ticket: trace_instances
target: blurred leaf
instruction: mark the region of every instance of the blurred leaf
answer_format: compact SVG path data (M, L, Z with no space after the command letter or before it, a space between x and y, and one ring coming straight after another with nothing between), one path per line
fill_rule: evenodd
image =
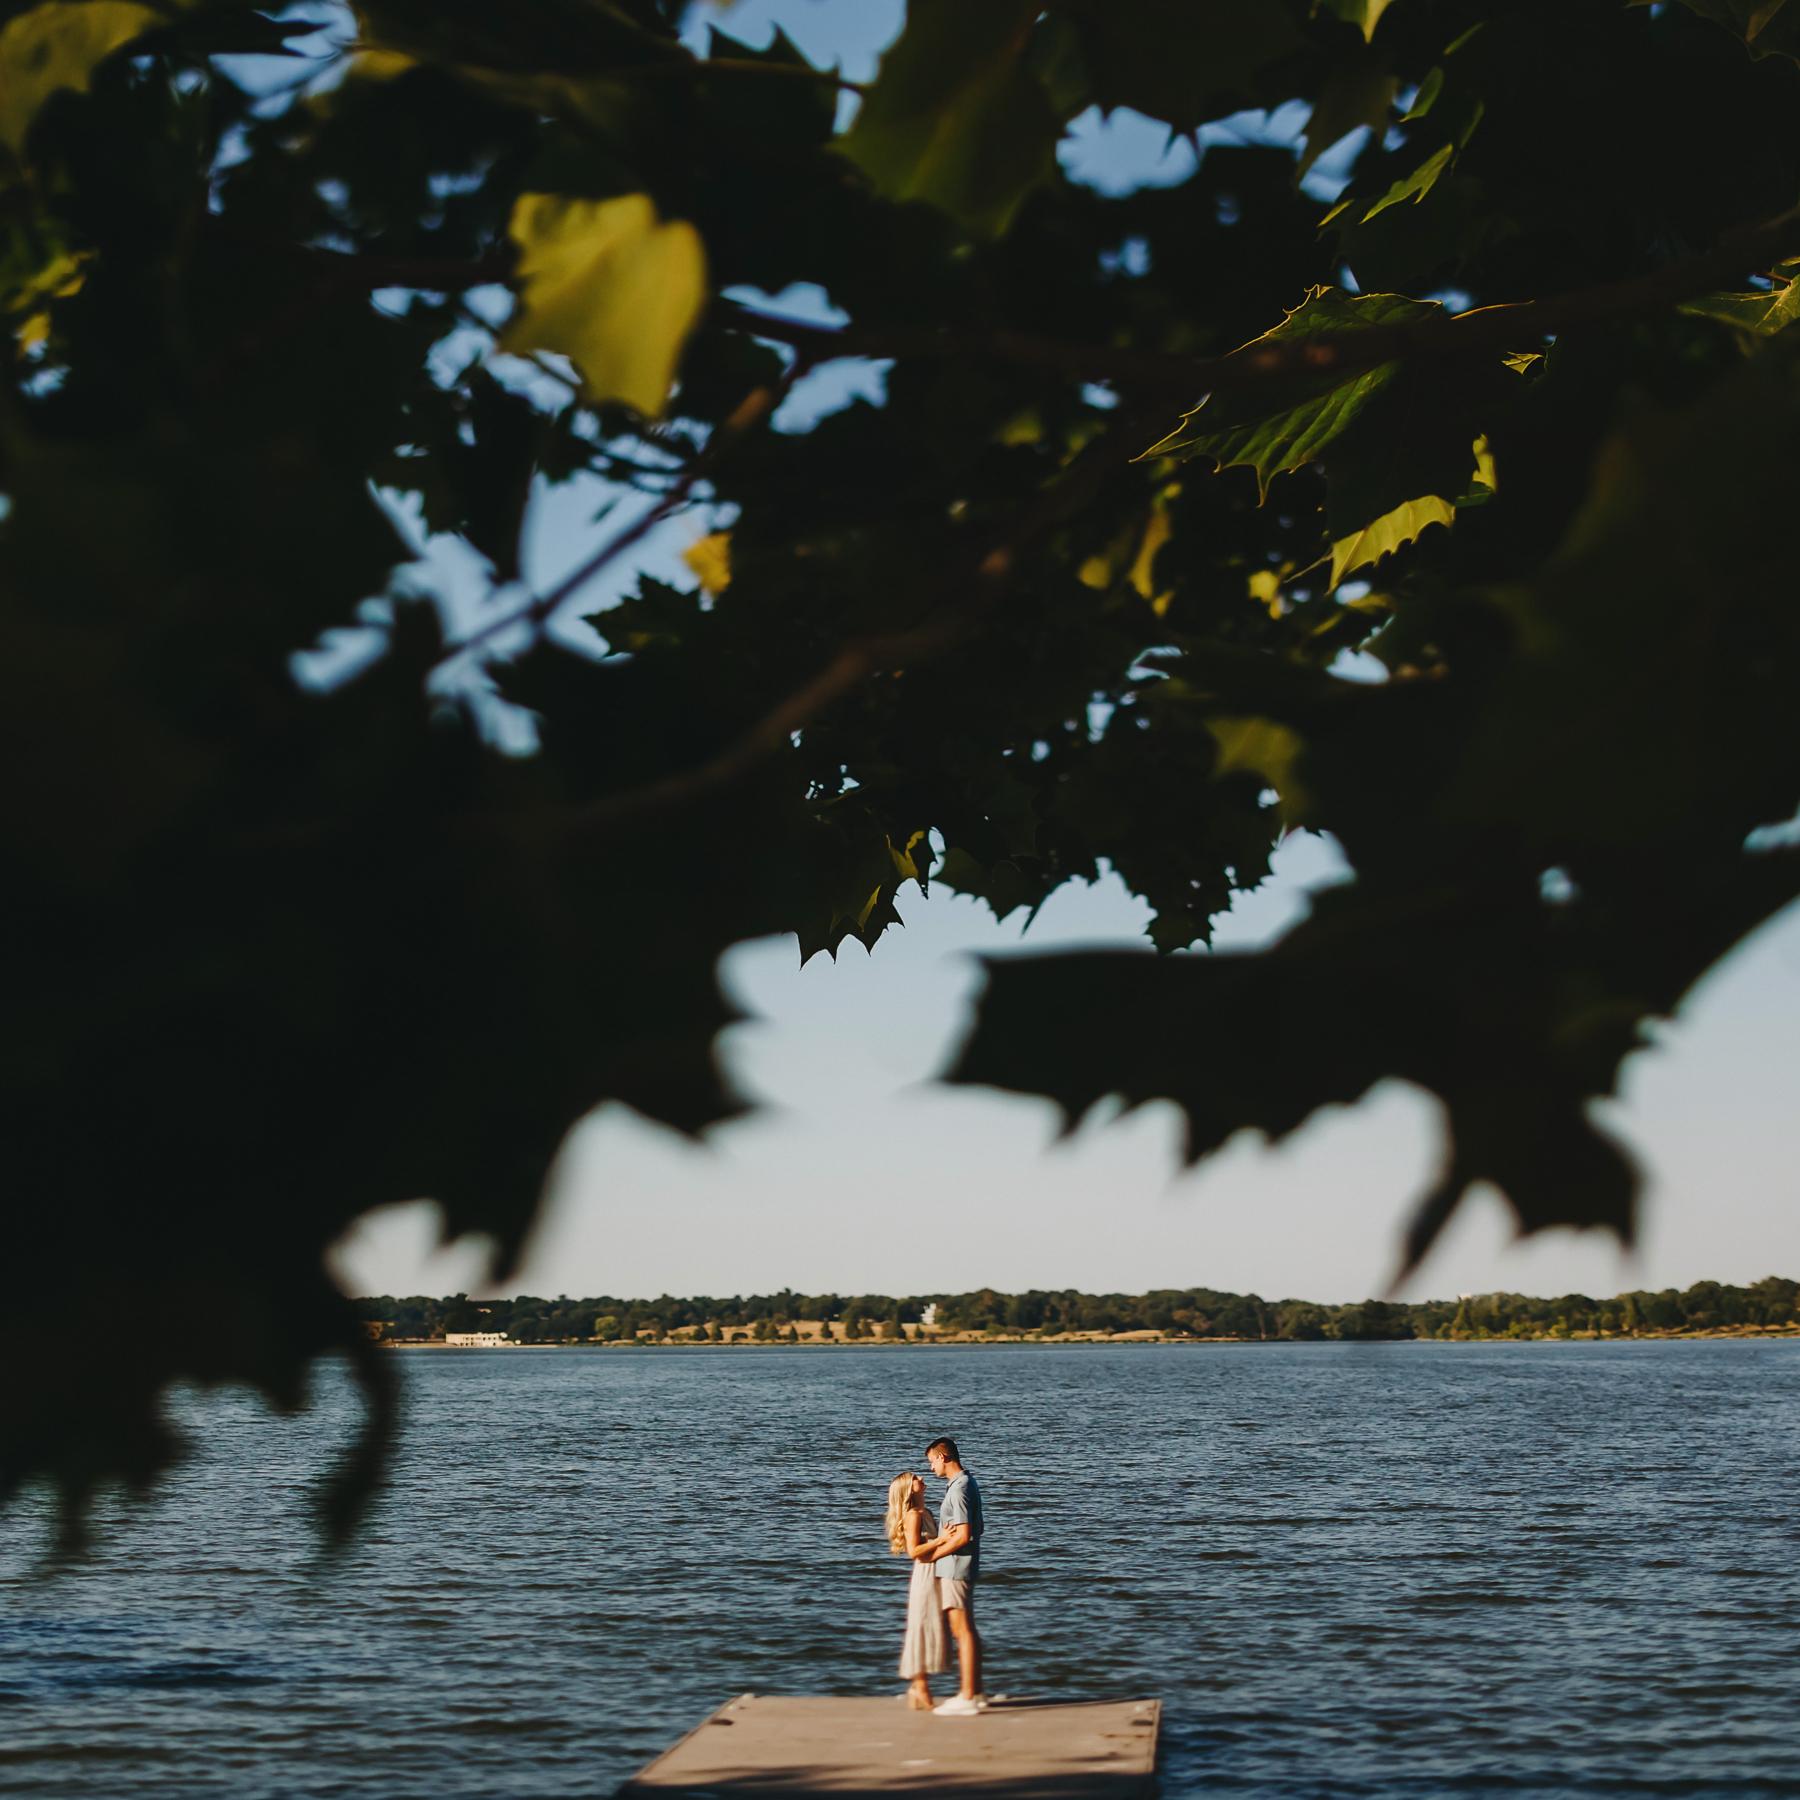
M20 267L11 257L0 263L0 310L14 323L13 327L20 349L28 349L48 338L51 325L50 303L77 293L85 280L85 267L90 253L63 251L52 255L40 268Z
M1800 853L1744 849L1800 800L1790 529L1800 418L1788 289L1695 298L1683 264L1792 209L1800 174L1785 8L1695 10L1202 0L919 1L839 152L844 91L782 37L692 54L677 0L363 0L356 49L289 85L242 81L219 52L280 49L318 16L209 0L103 55L102 0L6 8L9 56L38 31L48 60L0 97L33 162L0 185L0 315L37 344L0 359L0 557L10 675L0 773L6 1015L0 1109L14 1266L84 1271L75 1299L27 1281L10 1322L38 1354L0 1392L0 1493L47 1478L73 1521L99 1482L149 1480L175 1453L161 1398L175 1382L240 1380L292 1408L317 1356L349 1356L373 1418L323 1516L341 1531L378 1474L393 1385L322 1269L323 1250L369 1207L420 1194L515 1255L570 1123L609 1101L694 1133L740 1106L720 1074L718 960L732 944L787 933L802 958L883 939L905 882L937 879L1015 921L1110 870L1143 907L1158 951L1202 946L1296 820L1334 836L1354 877L1258 954L1038 960L996 970L962 1072L1082 1106L1109 1092L1174 1099L1200 1153L1246 1127L1278 1134L1391 1078L1439 1096L1451 1143L1409 1243L1416 1256L1473 1180L1498 1182L1524 1224L1631 1225L1631 1169L1586 1116L1634 1046L1754 926L1800 893ZM1290 143L1224 142L1124 193L1056 178L1056 131L1086 108L1130 107L1175 129L1290 102L1311 112L1307 152L1366 122L1345 203L1324 235ZM691 492L698 511L650 556L705 532L678 587L636 575L626 512L574 526L594 641L538 626L513 582L527 497L581 474L600 513ZM1475 307L1570 297L1565 330L1506 355L1414 354L1405 326L1451 291ZM1154 374L1254 341L1160 452L1127 461ZM757 430L731 431L810 354L861 358L859 382L807 381ZM160 1311L129 1359L84 1354L149 1292ZM514 356L486 357L509 280ZM1388 133L1387 66L1418 92ZM415 532L453 533L460 550L414 562ZM1373 570L1382 590L1346 603L1330 581ZM1347 680L1345 653L1376 657L1387 680ZM743 300L694 324L709 287Z
M0 141L21 157L30 125L47 98L60 89L86 92L93 70L117 49L163 22L151 8L124 0L49 0L12 17L0 30Z
M706 259L698 233L685 221L660 222L649 196L637 193L597 202L546 194L524 194L514 206L509 232L519 248L520 303L500 342L510 351L542 350L567 355L581 370L585 394L597 404L618 400L650 418L662 415L683 344L698 319L706 298Z
M1384 61L1366 52L1340 59L1326 80L1307 123L1303 152L1295 175L1302 179L1320 155L1357 129L1367 127L1378 144L1386 130L1398 81Z
M1603 1225L1628 1238L1636 1173L1616 1145L1587 1122L1584 1104L1637 1035L1629 1009L1605 1030L1605 1052L1592 1055L1583 1018L1593 1003L1569 985L1551 921L1541 910L1421 905L1405 922L1351 888L1319 895L1314 914L1272 950L1160 961L1122 951L983 959L988 981L974 1029L948 1079L1048 1095L1071 1126L1109 1094L1132 1106L1167 1097L1185 1114L1187 1160L1197 1160L1248 1126L1279 1142L1322 1107L1352 1105L1385 1077L1407 1079L1444 1100L1449 1143L1443 1177L1422 1200L1407 1259L1416 1263L1468 1186L1485 1179L1500 1188L1526 1231L1565 1221Z
M1307 797L1296 770L1303 746L1294 729L1268 719L1220 714L1207 718L1207 728L1216 742L1215 778L1243 772L1257 775L1280 796L1280 815L1285 826L1304 824L1308 809Z
M1394 0L1315 0L1314 11L1335 16L1354 26L1362 32L1365 41L1371 40L1381 19Z
M1005 231L1026 194L1053 174L1060 123L1026 55L1040 6L1015 0L994 0L974 10L955 0L910 0L904 32L883 55L878 73L840 147L883 193L896 200L923 200L943 209L974 235L994 236Z
M1800 754L1772 712L1789 658L1800 654L1800 625L1786 599L1790 539L1785 500L1800 484L1800 362L1778 341L1685 408L1664 412L1643 407L1599 449L1588 494L1557 551L1530 579L1495 594L1517 638L1518 653L1497 673L1445 798L1445 811L1493 830L1530 831L1548 867L1567 846L1575 861L1602 848L1682 841L1693 832L1736 846L1758 821L1785 815L1800 787ZM1516 726L1523 717L1538 722L1525 741ZM1602 665L1612 674L1596 686L1591 672Z
M699 581L703 590L709 594L722 593L730 581L730 535L726 532L712 532L701 538L683 552L683 560Z
M420 66L419 59L405 53L373 47L360 47L351 54L345 73L346 80L386 81L392 80Z

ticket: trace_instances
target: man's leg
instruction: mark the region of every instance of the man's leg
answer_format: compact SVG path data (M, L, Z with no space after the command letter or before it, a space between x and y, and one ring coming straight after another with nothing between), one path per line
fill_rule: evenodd
M960 1606L947 1609L943 1615L956 1643L961 1682L959 1691L962 1698L971 1700L981 1692L980 1639L973 1619L971 1607Z

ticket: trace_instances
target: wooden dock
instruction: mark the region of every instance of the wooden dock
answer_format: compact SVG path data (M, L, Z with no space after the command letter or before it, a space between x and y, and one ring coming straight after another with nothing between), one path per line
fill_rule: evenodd
M847 1797L930 1791L949 1796L1007 1796L1009 1800L1134 1800L1152 1794L1160 1708L1159 1700L1070 1702L1001 1699L976 1718L957 1718L910 1711L899 1698L774 1697L745 1694L720 1708L618 1790L621 1797L658 1800L825 1794Z

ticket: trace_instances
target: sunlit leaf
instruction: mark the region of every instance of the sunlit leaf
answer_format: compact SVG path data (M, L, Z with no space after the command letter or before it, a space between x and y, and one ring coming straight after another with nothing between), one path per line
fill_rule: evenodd
M1416 540L1427 527L1434 524L1450 525L1455 518L1456 505L1440 496L1428 495L1405 503L1349 535L1332 542L1329 585L1334 588L1352 571L1377 562L1380 558Z
M151 8L126 0L50 0L10 19L0 30L0 139L16 154L21 154L30 125L49 96L62 88L85 93L94 69L115 51L162 22Z
M1362 215L1363 222L1368 222L1390 207L1409 201L1416 203L1424 199L1442 174L1450 167L1456 153L1454 146L1446 144L1435 151L1410 173L1398 180L1368 206Z
M20 350L30 349L47 338L51 328L50 302L77 293L86 279L86 267L92 253L63 251L52 255L43 266L11 281L0 275L0 311L18 322L13 326Z
M417 58L406 53L369 46L357 49L350 58L346 72L347 78L354 80L383 81L392 80L421 66Z
M1684 303L1680 308L1682 312L1723 323L1750 334L1768 337L1800 320L1800 282L1793 273L1784 275L1778 272L1770 290L1705 295ZM1789 264L1787 268L1792 272L1797 265Z
M724 591L730 583L731 576L729 532L712 532L701 538L683 552L683 559L707 593L715 595Z
M1166 505L1158 504L1151 512L1127 577L1132 586L1142 598L1155 604L1158 597L1158 589L1153 578L1157 553L1168 540L1172 529Z
M1314 12L1333 15L1358 28L1366 41L1372 39L1379 22L1394 0L1315 0Z
M1463 34L1446 49L1444 62L1430 69L1400 124L1416 128L1408 134L1408 144L1425 153L1405 172L1372 197L1348 196L1327 214L1327 222L1346 217L1366 224L1401 203L1421 204L1455 163L1480 125L1487 107L1468 59L1457 54L1474 41L1486 45L1491 37L1479 24Z
M897 875L903 880L922 881L931 861L928 844L923 857L916 854L922 844L927 844L928 834L922 829L913 832L907 840L904 849L897 849L890 837L887 841L887 847Z
M1497 492L1499 487L1497 464L1487 434L1480 434L1473 442L1472 449L1475 460L1474 484L1492 493Z
M567 355L581 371L585 393L596 403L623 402L651 418L665 409L682 346L700 316L707 293L705 254L698 232L685 221L660 222L649 196L637 193L599 202L546 194L525 194L514 206L510 230L520 252L517 276L521 290L518 310L502 336L503 347L513 351L540 350Z

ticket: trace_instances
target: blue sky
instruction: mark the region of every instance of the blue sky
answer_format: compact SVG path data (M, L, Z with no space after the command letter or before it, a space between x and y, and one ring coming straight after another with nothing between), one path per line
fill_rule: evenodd
M1339 1302L1386 1290L1400 1226L1438 1159L1437 1103L1399 1082L1317 1117L1279 1149L1244 1134L1193 1173L1178 1168L1174 1109L1155 1105L1057 1142L1047 1103L928 1084L963 1031L979 976L968 954L1021 945L1019 921L1002 926L973 901L907 890L900 903L907 929L801 969L792 938L739 945L721 966L726 990L755 1020L728 1033L722 1051L731 1077L764 1108L695 1145L609 1106L574 1129L554 1176L547 1215L514 1290L546 1293L915 1292L988 1286L1122 1290L1189 1284ZM1644 1162L1649 1176L1640 1248L1624 1256L1608 1237L1562 1231L1516 1243L1498 1195L1473 1194L1405 1295L1511 1289L1554 1294L1800 1273L1791 1089L1800 1050L1800 907L1794 907L1713 973L1651 1048L1626 1064L1623 1098L1598 1114ZM423 1201L373 1214L336 1252L340 1275L358 1292L450 1292L482 1284L486 1247L474 1241L438 1248L436 1210ZM776 20L811 58L863 79L902 18L901 0L740 0L714 14L732 35L760 44ZM1063 152L1070 174L1103 185L1181 178L1193 157L1145 120L1080 120ZM1302 834L1282 848L1274 881L1242 899L1220 931L1221 946L1266 943L1304 912L1306 892L1343 874L1332 844ZM1138 942L1148 911L1111 879L1058 893L1031 927L1023 947ZM599 490L577 484L539 498L530 527L527 574L544 585L588 553ZM674 521L649 542L640 565L683 580L678 551L707 527L699 517ZM879 370L833 366L783 423L879 381ZM1247 118L1218 134L1292 135L1299 120Z

